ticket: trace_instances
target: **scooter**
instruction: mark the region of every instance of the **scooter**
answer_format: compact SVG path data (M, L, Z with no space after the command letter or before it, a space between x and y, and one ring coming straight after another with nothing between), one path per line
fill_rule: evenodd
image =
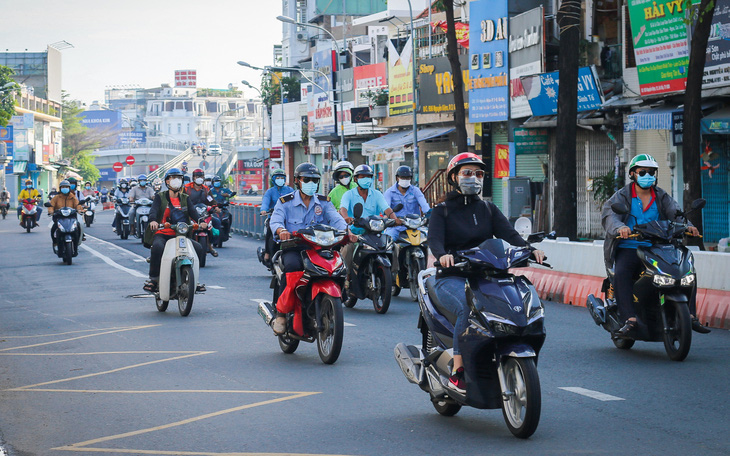
M645 268L633 285L634 304L637 316L637 335L632 339L620 338L615 335L624 323L619 314L613 286L615 274L613 269L608 269L603 288L605 302L591 294L587 297L587 307L595 323L610 333L613 343L617 348L627 350L633 347L635 341L663 342L668 357L674 361L682 361L689 355L692 337L691 320L688 304L696 284L696 272L692 253L682 243L682 237L686 234L689 224L663 220L635 226L630 238L650 241L652 246L638 246L637 254ZM679 214L685 217L691 212L703 208L706 203L705 199L697 199L691 205L691 211ZM610 207L618 214L628 214L629 210L624 203L615 203Z
M398 271L394 271L393 296L398 296L402 288L409 288L412 301L418 301L418 296L417 292L418 284L418 275L420 271L426 269L426 260L428 256L427 230L425 226L428 220L427 217L416 214L410 214L400 219L406 228L394 241L398 247Z
M399 344L393 350L396 360L406 378L429 394L431 402L438 413L445 416L454 416L464 405L481 409L502 409L505 421L512 434L520 438L527 438L535 432L539 422L541 410L541 389L536 365L545 337L543 305L535 289L527 278L510 273L511 268L528 266L531 254L530 248L510 246L499 239L490 239L473 249L457 252L454 256L455 265L452 271L460 271L468 277L465 287L465 297L470 309L469 327L460 336L460 347L465 369L466 393L462 394L449 387L449 378L453 365L453 346L455 315L442 305L435 291L437 268L431 268L420 272L418 278L418 292L420 312L418 326L422 335L422 346ZM527 242L538 242L543 239L541 232L531 235Z
M76 209L68 207L64 207L55 211L53 215L53 221L56 229L52 230L53 242L53 252L68 265L72 265L72 258L78 256L78 248L80 244L81 233ZM50 202L46 202L44 207L51 207Z
M380 216L370 216L362 219L363 206L359 203L353 208L354 220L353 226L364 229L365 233L360 236L356 244L346 286L346 297L345 306L349 308L354 307L358 299L371 299L375 310L379 314L385 314L389 307L392 294L392 282L391 261L394 244L392 239L383 233L386 228L395 225L395 221L389 218Z
M196 228L194 228L192 236L194 240L200 244L204 253L203 257L200 260L200 268L205 267L209 248L209 242L212 242L212 226L211 221L212 217L208 211L208 206L202 203L200 203L194 206L196 213L195 218L198 224ZM208 225L205 229L200 228L200 224L204 222Z
M124 241L128 238L131 230L130 221L131 210L132 208L128 197L122 197L115 200L117 222L116 227L117 233Z
M271 273L275 275L275 273L272 261L273 253L269 252L271 256L268 261L265 259L266 249L266 242L273 237L273 233L271 233L270 224L270 219L274 209L270 209L270 210L266 212L266 216L264 222L264 235L265 245L257 248L257 257L260 263L266 267Z
M344 323L341 288L346 277L346 267L335 247L348 243L347 231L339 231L327 225L314 225L308 228L292 233L293 240L282 243L282 249L286 249L303 244L308 248L301 253L304 264L304 274L296 285L296 295L300 301L294 312L287 315L286 332L278 337L280 347L283 352L288 354L295 353L300 341L312 343L316 340L320 359L326 364L333 364L338 359L342 346ZM272 302L261 302L258 307L258 313L270 327L277 312L275 304L283 290L282 286L284 275L281 249L272 257L276 275L272 278L273 298Z
M166 242L161 261L158 291L154 293L157 308L159 312L166 312L170 300L177 299L180 316L186 317L190 314L194 300L199 272L199 262L192 241L186 235L190 229L197 229L197 224L189 225L181 221L175 225L166 222L163 227L175 229L176 237L170 239Z
M98 198L92 197L87 197L84 203L85 208L84 213L84 222L86 227L90 227L94 220L96 203L98 202Z
M135 219L136 229L135 236L140 239L144 239L144 234L146 230L149 223L149 215L153 202L153 201L147 198L142 198L135 201L136 210L135 211Z
M36 201L32 199L25 199L21 201L21 225L28 233L32 232L30 231L35 227L38 209Z
M1 213L3 219L5 219L9 210L10 205L8 201L1 201L0 204L0 215Z
M218 203L217 206L221 209L221 213L219 215L221 222L221 228L220 233L218 239L218 244L214 247L221 248L224 242L230 239L231 219L231 215L228 209L230 203L227 201L222 203ZM234 191L230 197L231 198L237 194Z

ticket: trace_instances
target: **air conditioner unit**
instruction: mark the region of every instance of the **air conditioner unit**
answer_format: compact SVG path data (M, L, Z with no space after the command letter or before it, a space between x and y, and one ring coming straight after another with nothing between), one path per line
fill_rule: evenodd
M296 37L298 41L306 41L308 38L307 34L302 32L298 32L300 33L297 33Z

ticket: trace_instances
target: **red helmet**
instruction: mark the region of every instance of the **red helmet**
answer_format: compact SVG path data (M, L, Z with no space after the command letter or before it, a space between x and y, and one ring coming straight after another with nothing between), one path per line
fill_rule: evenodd
M456 174L461 166L469 164L478 166L487 173L486 164L476 154L469 152L462 152L453 157L450 161L447 167L447 179L450 184L456 186L457 182L453 179L453 175Z
M194 170L192 174L192 175L194 179L197 175L198 176L204 177L204 172L202 169L198 168Z

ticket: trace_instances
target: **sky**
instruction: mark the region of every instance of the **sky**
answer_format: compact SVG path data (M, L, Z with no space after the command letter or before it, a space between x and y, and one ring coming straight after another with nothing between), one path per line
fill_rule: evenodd
M73 98L88 104L96 100L103 101L105 87L116 85L135 85L145 88L158 87L162 83L174 84L174 70L196 69L198 88L227 88L231 83L243 90L246 97L256 97L259 93L242 85L240 80L246 80L256 87L260 86L261 72L237 65L237 61L242 60L256 66L273 65L273 45L281 43L282 25L275 17L281 14L281 2L276 0L212 0L202 1L180 0L128 0L122 1L100 0L16 0L2 8L3 25L0 29L0 52L43 52L48 44L65 40L74 46L62 51L62 87ZM1 4L12 0L1 0Z

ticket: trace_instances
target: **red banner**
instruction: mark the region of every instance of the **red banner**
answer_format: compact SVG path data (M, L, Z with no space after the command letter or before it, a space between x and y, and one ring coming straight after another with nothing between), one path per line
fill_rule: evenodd
M498 178L509 177L510 172L509 153L509 145L503 145L499 144L495 146L494 165L494 178Z
M455 25L457 42L464 48L469 48L469 24L458 22L456 22ZM448 29L447 22L445 21L439 21L431 24L432 29L434 32L436 28L440 28L446 33Z

